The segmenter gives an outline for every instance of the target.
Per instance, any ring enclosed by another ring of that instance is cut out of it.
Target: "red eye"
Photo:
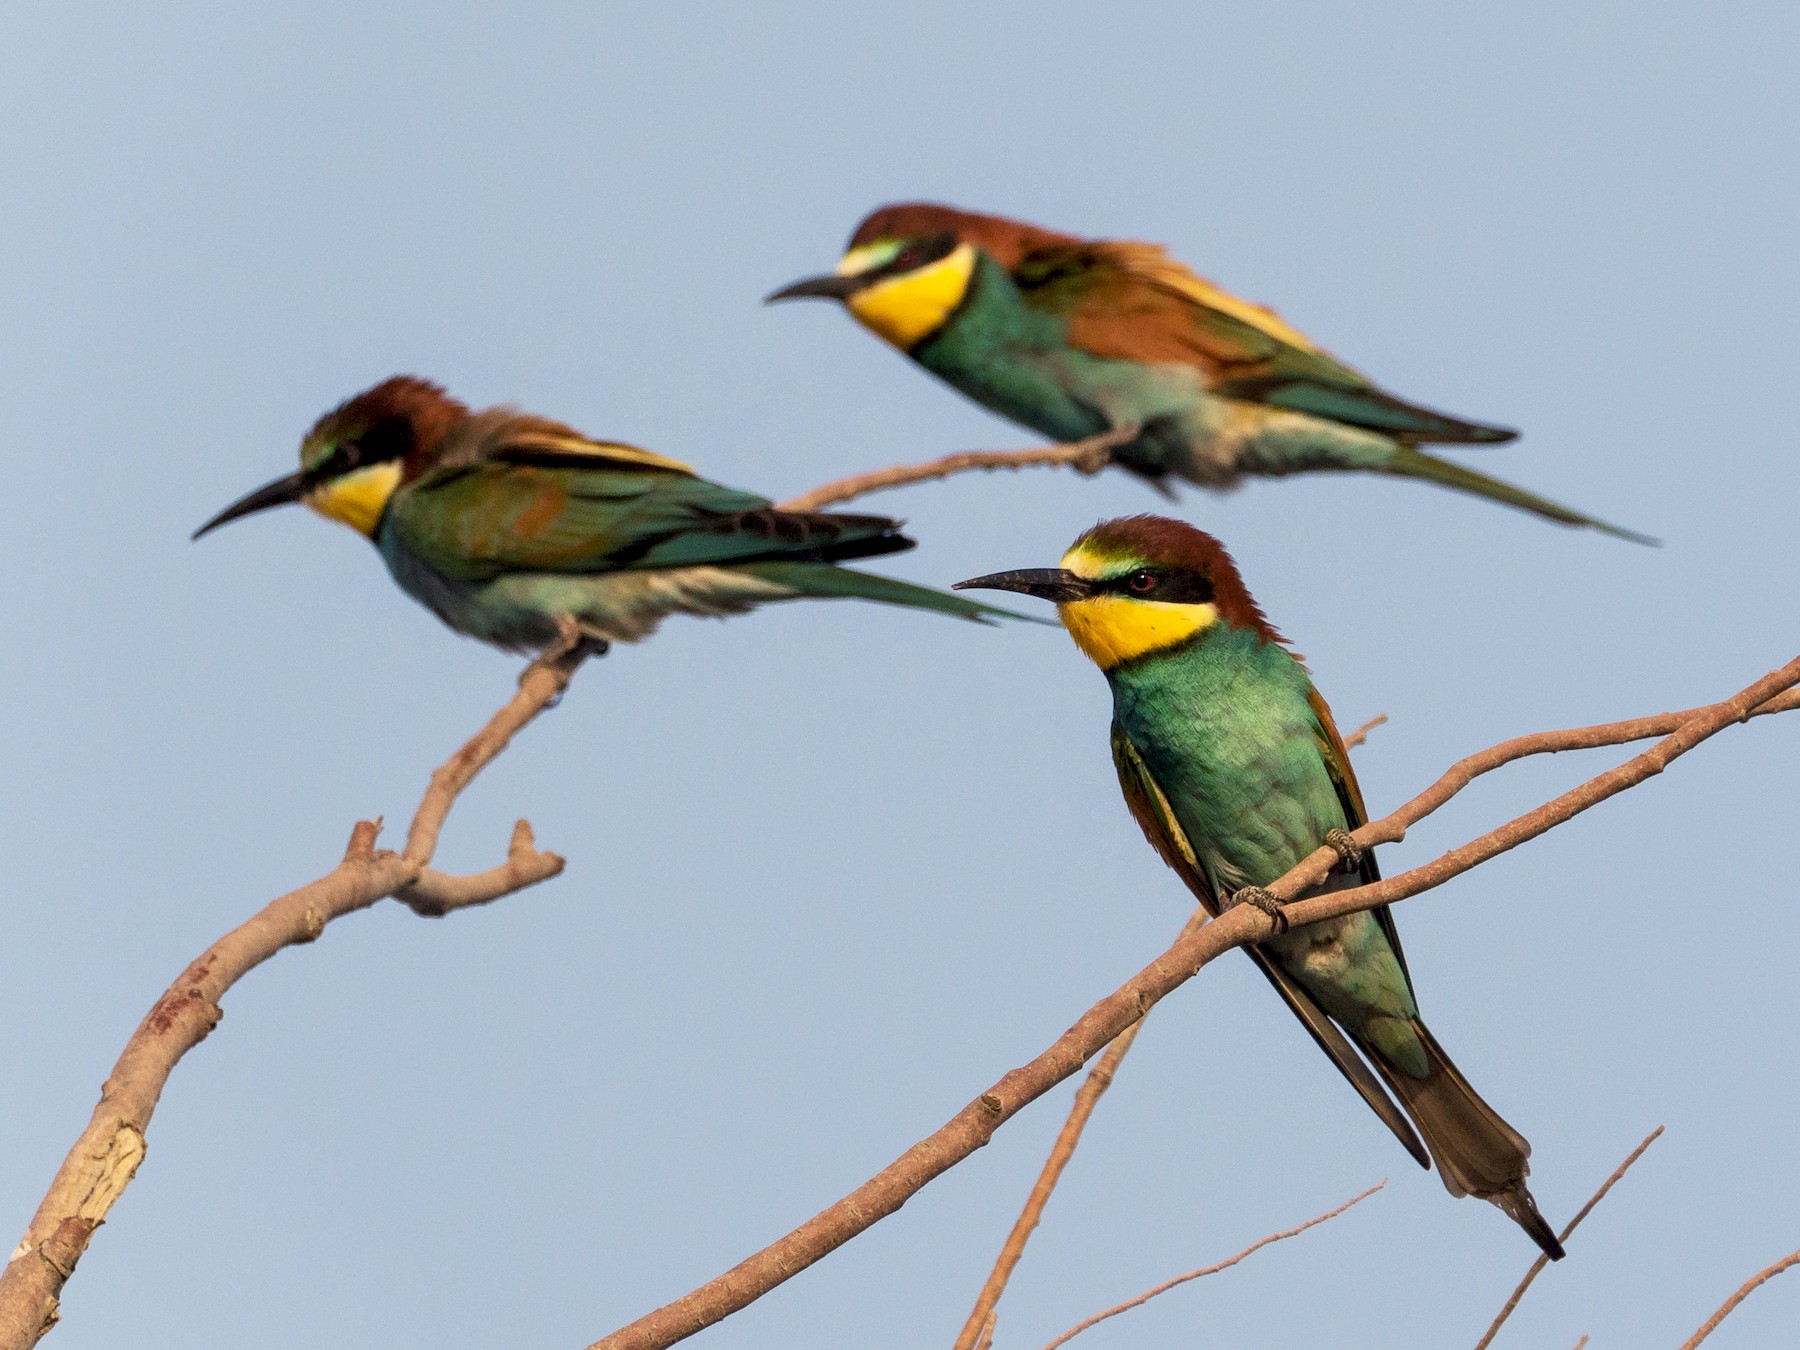
[[[1130,591],[1135,594],[1146,594],[1154,590],[1159,582],[1159,578],[1151,570],[1143,569],[1130,574],[1127,581],[1127,585]]]
[[[891,265],[901,268],[909,268],[919,263],[923,255],[923,249],[915,243],[905,247],[898,252],[893,259]]]

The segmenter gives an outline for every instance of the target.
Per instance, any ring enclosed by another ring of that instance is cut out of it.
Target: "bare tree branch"
[[[1264,1247],[1292,1237],[1335,1218],[1385,1187],[1388,1181],[1384,1179],[1331,1210],[1316,1216],[1294,1227],[1265,1236],[1226,1260],[1174,1277],[1130,1299],[1099,1312],[1072,1327],[1047,1344],[1043,1350],[1055,1350],[1083,1332],[1103,1321],[1144,1304],[1179,1285],[1216,1273],[1235,1265]]]
[[[19,1245],[0,1274],[0,1350],[29,1350],[56,1324],[61,1289],[145,1155],[145,1132],[169,1076],[183,1055],[205,1038],[221,1018],[220,998],[244,975],[288,946],[314,941],[330,921],[394,895],[422,914],[437,914],[494,900],[559,874],[565,860],[536,849],[528,823],[516,825],[505,865],[461,878],[428,867],[444,820],[461,790],[503,749],[512,736],[563,692],[585,651],[558,660],[532,663],[513,698],[434,775],[411,824],[404,853],[375,848],[380,821],[357,822],[342,861],[330,873],[269,903],[262,911],[207,948],[164,993],[132,1035],[110,1074],[87,1127],[65,1159]]]
[[[1108,1088],[1143,1023],[1136,1022],[1110,1044],[1077,1093],[1069,1115],[1052,1146],[1052,1150],[952,1350],[989,1350],[997,1319],[997,1306],[1047,1203],[1079,1141],[1098,1099]],[[1363,744],[1371,730],[1387,722],[1387,714],[1378,714],[1344,738],[1346,750]],[[1204,910],[1197,910],[1182,931],[1184,935],[1208,920]]]
[[[1084,475],[1098,474],[1110,461],[1113,450],[1137,438],[1139,428],[1131,425],[1071,443],[1019,451],[980,451],[953,453],[921,464],[896,466],[854,475],[821,486],[779,505],[786,511],[816,511],[876,492],[948,477],[972,470],[1018,469],[1043,466],[1071,466]]]
[[[1708,1337],[1737,1306],[1760,1285],[1800,1262],[1800,1251],[1796,1251],[1759,1272],[1738,1289],[1682,1346],[1679,1350],[1692,1350]]]
[[[1366,742],[1371,731],[1387,723],[1389,719],[1387,714],[1382,713],[1368,720],[1344,738],[1344,745],[1346,750],[1357,748]]]
[[[1663,1132],[1665,1127],[1658,1125],[1614,1170],[1559,1234],[1559,1241],[1566,1242],[1575,1229]],[[1490,1345],[1500,1328],[1516,1308],[1528,1288],[1549,1263],[1548,1255],[1540,1255],[1532,1264],[1490,1326],[1476,1345],[1475,1350],[1483,1350]]]
[[[1143,1024],[1140,1020],[1127,1027],[1106,1049],[1076,1094],[1074,1104],[1058,1135],[1042,1169],[955,1344],[954,1350],[976,1350],[984,1339],[991,1342],[997,1304],[1063,1172],[1100,1097],[1104,1094]]]
[[[1274,923],[1254,906],[1240,905],[1178,940],[1156,960],[1082,1015],[1071,1028],[1032,1062],[1011,1071],[939,1129],[841,1200],[713,1280],[596,1342],[589,1350],[662,1350],[746,1306],[890,1214],[924,1186],[986,1144],[1003,1122],[1068,1077],[1164,997],[1225,951],[1273,935]],[[1725,701],[1704,707],[1609,724],[1520,737],[1459,761],[1435,785],[1395,812],[1353,833],[1363,846],[1402,839],[1407,828],[1437,809],[1480,774],[1529,755],[1612,745],[1662,735],[1657,745],[1544,805],[1424,865],[1368,885],[1286,904],[1291,923],[1298,925],[1401,900],[1438,885],[1660,772],[1678,756],[1735,722],[1800,706],[1800,697],[1786,693],[1800,682],[1800,657]],[[1339,855],[1324,846],[1266,887],[1286,902],[1324,880]]]

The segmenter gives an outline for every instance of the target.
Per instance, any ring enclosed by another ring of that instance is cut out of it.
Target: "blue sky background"
[[[828,265],[867,208],[922,195],[1092,233],[1154,238],[1407,396],[1526,432],[1469,462],[1669,541],[1654,552],[1402,482],[1316,478],[1185,497],[1180,513],[1220,535],[1347,725],[1392,716],[1356,760],[1372,808],[1389,810],[1461,755],[1516,733],[1708,702],[1795,655],[1795,543],[1796,11],[1784,5],[671,5],[29,4],[0,10],[0,411],[9,435],[0,505],[0,875],[0,1221],[20,1232],[133,1025],[186,960],[269,898],[329,868],[359,814],[404,821],[428,772],[510,692],[517,663],[450,634],[395,589],[364,542],[294,510],[186,542],[218,506],[289,467],[301,432],[336,400],[398,370],[431,375],[477,405],[511,400],[782,497],[849,470],[1032,439],[958,399],[824,306],[763,310],[762,293]],[[717,624],[684,619],[600,664],[464,798],[439,856],[453,868],[489,866],[519,813],[572,862],[564,878],[486,910],[428,924],[386,905],[253,973],[165,1093],[145,1165],[70,1285],[57,1347],[577,1347],[725,1269],[886,1164],[1158,952],[1185,918],[1184,892],[1137,837],[1110,776],[1105,685],[1058,632],[819,603]],[[1533,1189],[1558,1225],[1654,1124],[1670,1130],[1532,1291],[1500,1345],[1676,1345],[1748,1274],[1800,1244],[1793,982],[1797,719],[1734,729],[1643,788],[1399,911],[1424,1011],[1471,1080],[1535,1142]],[[1160,1006],[1096,1118],[1002,1307],[998,1346],[1034,1347],[1090,1312],[1393,1177],[1387,1191],[1335,1223],[1090,1333],[1078,1345],[1471,1345],[1533,1255],[1505,1218],[1415,1169],[1239,957]],[[700,1341],[712,1347],[949,1345],[1063,1114],[1065,1088],[885,1223]],[[908,518],[922,546],[882,568],[932,582],[1053,560],[1095,518],[1157,506],[1130,480],[1045,474],[960,480],[871,501]],[[1389,871],[1422,862],[1614,761],[1612,752],[1521,765],[1482,783],[1382,856]],[[1800,1319],[1800,1280],[1759,1291],[1712,1344],[1778,1344]]]

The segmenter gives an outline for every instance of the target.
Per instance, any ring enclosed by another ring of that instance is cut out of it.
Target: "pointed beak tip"
[[[778,289],[765,296],[762,303],[766,305],[797,299],[810,298],[843,300],[860,288],[862,283],[858,278],[841,276],[834,273],[806,278]]]
[[[191,543],[227,523],[258,512],[301,500],[313,485],[313,480],[304,469],[266,484],[226,507],[197,529],[190,537]]]
[[[1059,604],[1079,598],[1088,593],[1088,584],[1063,569],[1021,569],[984,575],[954,583],[952,590],[983,589],[1010,591]]]

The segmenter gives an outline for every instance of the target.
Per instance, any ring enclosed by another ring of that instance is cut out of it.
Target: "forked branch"
[[[1106,1049],[1076,1094],[1075,1100],[1020,1214],[1016,1220],[956,1342],[953,1350],[975,1350],[991,1339],[996,1307],[1052,1194],[1101,1096],[1105,1093],[1143,1023],[1139,1020],[1126,1028]]]
[[[520,729],[564,692],[584,652],[569,657],[530,666],[513,698],[434,775],[412,821],[403,853],[375,848],[380,821],[357,822],[342,860],[330,873],[269,903],[262,911],[206,949],[163,994],[134,1032],[102,1088],[101,1099],[0,1276],[0,1350],[24,1350],[36,1344],[57,1320],[60,1292],[108,1211],[129,1184],[145,1153],[145,1133],[174,1065],[212,1030],[221,1017],[220,999],[243,976],[287,946],[314,941],[332,920],[395,896],[422,915],[438,915],[501,898],[561,873],[564,859],[537,849],[527,822],[516,824],[504,864],[471,876],[451,876],[429,867],[441,828],[458,795]]]
[[[1143,970],[1094,1006],[1037,1058],[1008,1073],[940,1128],[848,1195],[724,1274],[595,1343],[591,1350],[662,1350],[746,1306],[899,1208],[923,1187],[987,1143],[1003,1123],[1073,1073],[1159,1001],[1227,950],[1272,936],[1274,923],[1258,909],[1245,904],[1183,936]],[[1354,832],[1355,841],[1366,846],[1399,840],[1410,826],[1442,806],[1478,775],[1529,755],[1615,745],[1656,736],[1665,738],[1643,753],[1425,865],[1368,885],[1294,901],[1326,878],[1339,855],[1324,846],[1267,887],[1285,902],[1292,923],[1299,925],[1409,898],[1518,845],[1660,772],[1687,750],[1734,723],[1798,707],[1799,657],[1722,702],[1686,711],[1516,738],[1458,762],[1432,787],[1395,812]]]

